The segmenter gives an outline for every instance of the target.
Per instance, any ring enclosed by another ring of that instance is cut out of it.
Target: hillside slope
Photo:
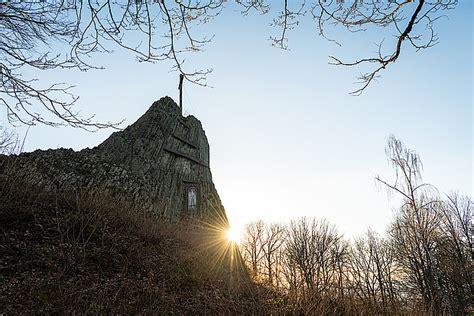
[[[171,224],[164,224],[157,221],[147,213],[118,200],[102,195],[52,195],[37,188],[30,188],[20,183],[18,179],[7,179],[3,177],[0,181],[0,266],[0,313],[10,314],[27,313],[96,313],[100,312],[128,314],[134,313],[229,314],[269,313],[279,308],[268,293],[250,282],[234,245],[227,242],[223,237],[222,228],[214,223],[187,221]]]
[[[206,135],[199,120],[192,116],[183,117],[177,104],[168,96],[154,102],[142,117],[122,131],[114,133],[100,145],[76,152],[70,149],[41,150],[9,156],[0,155],[0,314],[37,313],[118,313],[122,314],[153,313],[204,314],[265,313],[276,307],[275,295],[251,282],[236,245],[227,241],[225,235],[228,223],[224,208],[212,181],[209,147]]]

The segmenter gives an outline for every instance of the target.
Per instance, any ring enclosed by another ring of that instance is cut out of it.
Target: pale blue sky
[[[376,50],[375,42],[381,39],[380,33],[355,35],[342,32],[334,34],[343,44],[342,49],[319,37],[311,21],[306,21],[289,35],[290,52],[272,48],[267,38],[277,31],[267,26],[272,16],[243,16],[228,11],[205,28],[216,36],[205,52],[188,57],[188,64],[215,69],[207,80],[214,88],[202,88],[185,83],[184,110],[201,120],[209,140],[211,151],[211,168],[216,186],[233,225],[241,226],[247,221],[259,218],[275,221],[287,220],[300,215],[326,217],[348,236],[361,233],[369,226],[382,233],[393,214],[394,201],[390,202],[385,191],[375,184],[374,175],[379,174],[390,180],[392,175],[384,154],[386,138],[393,134],[419,153],[424,164],[425,180],[435,185],[443,192],[454,190],[472,196],[473,96],[472,66],[473,38],[473,5],[471,1],[460,1],[460,5],[435,25],[441,42],[433,48],[417,53],[406,45],[398,61],[382,73],[382,78],[358,98],[349,95],[356,77],[363,69],[328,66],[328,55],[352,58],[363,56]],[[177,100],[177,74],[169,71],[170,63],[146,64],[135,62],[133,56],[123,53],[99,56],[96,62],[105,66],[106,70],[86,72],[60,72],[45,75],[45,80],[61,80],[77,86],[75,91],[81,98],[76,107],[85,113],[97,113],[97,119],[116,121],[125,118],[130,125],[156,100],[167,94]],[[67,147],[78,149],[95,146],[107,138],[111,130],[90,133],[69,128],[53,128],[38,126],[30,129],[25,150]]]

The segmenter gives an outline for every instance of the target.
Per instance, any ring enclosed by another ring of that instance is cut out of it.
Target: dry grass
[[[0,179],[0,313],[10,314],[27,313],[171,313],[201,314],[268,313],[282,309],[281,299],[275,299],[276,295],[251,283],[248,279],[234,247],[226,242],[217,227],[190,221],[175,223],[166,223],[124,201],[98,195],[91,196],[84,193],[49,194],[38,188],[30,188],[7,175]]]
[[[185,219],[175,222],[165,221],[142,209],[135,207],[126,201],[101,194],[92,195],[82,192],[50,194],[37,187],[29,187],[16,178],[14,173],[3,172],[0,182],[0,314],[34,314],[38,313],[57,314],[69,313],[146,314],[256,314],[359,315],[382,314],[376,307],[366,306],[349,294],[343,298],[337,295],[308,295],[308,299],[302,300],[266,287],[250,280],[236,246],[224,239],[225,219],[208,222]],[[405,306],[394,306],[388,314],[407,314]],[[418,309],[412,307],[413,314]]]

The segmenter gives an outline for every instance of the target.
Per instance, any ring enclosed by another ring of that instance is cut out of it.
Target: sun
[[[232,242],[239,243],[241,238],[241,232],[234,228],[229,228],[226,232],[226,236],[227,240]]]

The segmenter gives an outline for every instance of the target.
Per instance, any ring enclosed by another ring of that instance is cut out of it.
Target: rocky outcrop
[[[72,192],[103,192],[128,199],[138,206],[144,207],[162,217],[177,218],[185,216],[226,218],[225,212],[213,183],[209,163],[209,145],[205,133],[199,120],[192,116],[183,117],[177,104],[170,97],[165,97],[153,103],[146,113],[133,124],[122,131],[113,133],[110,137],[97,147],[76,152],[70,149],[40,150],[15,156],[0,156],[0,176],[13,175],[30,185],[37,185],[53,192],[61,191]]]

